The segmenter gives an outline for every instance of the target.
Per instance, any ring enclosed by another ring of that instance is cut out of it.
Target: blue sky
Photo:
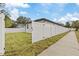
[[[27,3],[29,4],[25,3],[12,3],[14,4],[10,3],[12,4],[8,3],[10,4],[6,4],[6,8],[9,12],[11,14],[11,18],[14,20],[16,20],[18,16],[22,16],[29,17],[32,19],[30,20],[35,20],[41,18],[46,18],[56,22],[59,22],[64,23],[68,21],[78,20],[79,18],[79,4],[77,3]]]

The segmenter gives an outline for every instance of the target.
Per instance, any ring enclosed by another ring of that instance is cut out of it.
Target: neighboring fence
[[[4,49],[5,47],[5,29],[4,26],[5,28],[4,24],[5,26],[4,21],[5,15],[2,13],[0,13],[0,55],[3,55],[5,51]]]
[[[56,24],[49,24],[45,23],[33,22],[32,25],[33,30],[32,33],[32,42],[34,42],[48,38],[55,35],[69,31],[69,29],[58,25]]]
[[[5,32],[7,33],[18,32],[27,32],[31,33],[32,32],[31,29],[19,28],[5,28]]]

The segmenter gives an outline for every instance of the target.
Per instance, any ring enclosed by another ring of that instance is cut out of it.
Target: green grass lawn
[[[6,33],[6,37],[5,46],[6,47],[5,50],[6,50],[5,55],[20,55],[21,52],[22,54],[22,50],[26,48],[31,44],[32,44],[32,38],[31,33],[19,32],[15,32],[17,33]],[[17,53],[15,52],[20,51]],[[26,52],[25,51],[25,53],[26,53]]]
[[[64,33],[54,36],[53,37],[42,40],[39,41],[32,44],[27,48],[26,47],[20,55],[31,55],[35,56],[39,54],[50,46],[55,43],[60,39],[65,36],[68,32],[67,32],[65,33]],[[18,54],[18,51],[17,52]],[[28,53],[25,53],[26,52]]]
[[[79,44],[79,31],[75,31],[78,42]]]
[[[65,36],[68,32],[64,33],[54,36],[51,37],[43,40],[38,41],[34,43],[32,43],[32,37],[30,33],[25,33],[21,32],[23,33],[7,33],[6,36],[6,50],[5,55],[7,55],[11,56],[9,55],[16,56],[14,55],[19,56],[17,55],[24,56],[34,56],[39,54],[50,46],[55,43],[60,39]]]

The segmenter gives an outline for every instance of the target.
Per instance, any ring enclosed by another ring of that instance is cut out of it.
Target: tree
[[[4,13],[5,17],[4,22],[5,20],[5,27],[8,28],[13,26],[13,22],[10,18],[10,14],[9,14],[7,9],[5,7],[5,3],[0,3],[0,13]]]
[[[28,25],[30,21],[31,23],[31,19],[23,16],[20,16],[18,17],[16,22],[18,23],[16,24],[23,24],[25,27],[25,32],[26,30],[26,25],[28,29]]]
[[[72,27],[77,29],[75,30],[78,31],[79,27],[79,20],[75,20],[77,21],[72,21]]]
[[[30,18],[22,17],[24,16],[20,16],[18,17],[16,22],[18,23],[16,24],[24,24],[25,25],[29,23],[30,21],[31,23],[31,19]]]
[[[4,21],[5,19],[5,28],[9,28],[13,26],[13,23],[11,19],[6,15]]]
[[[10,27],[15,28],[16,28],[17,24],[16,21],[12,20],[12,26]]]
[[[65,27],[70,28],[71,27],[69,22],[66,22]]]

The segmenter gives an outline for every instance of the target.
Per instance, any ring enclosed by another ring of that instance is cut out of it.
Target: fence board
[[[3,13],[1,13],[0,16],[0,55],[3,55],[5,51],[4,49],[5,47],[5,34],[4,23],[4,19],[5,17]]]
[[[32,42],[34,42],[48,38],[55,35],[69,31],[68,28],[63,27],[56,24],[51,23],[53,24],[48,23],[44,23],[36,22],[32,22],[32,29],[33,27],[32,36]]]
[[[19,28],[5,28],[5,32],[8,33],[19,32],[27,32],[31,33],[32,32],[31,29]]]

